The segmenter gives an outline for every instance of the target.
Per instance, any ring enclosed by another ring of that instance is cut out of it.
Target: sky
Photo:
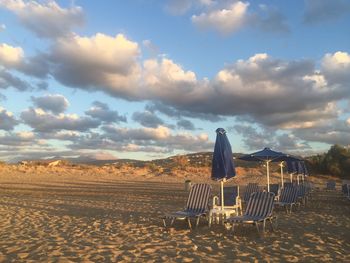
[[[252,1],[214,0],[46,1],[0,0],[0,160],[13,161],[55,157],[88,157],[102,160],[124,158],[147,160],[200,151],[213,151],[216,135],[215,131],[219,126],[226,130],[234,152],[247,153],[267,147],[280,151],[304,156],[325,152],[334,144],[350,147],[350,0]]]

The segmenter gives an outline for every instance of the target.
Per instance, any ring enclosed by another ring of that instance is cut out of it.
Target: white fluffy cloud
[[[15,13],[23,26],[32,31],[39,37],[50,38],[65,36],[71,32],[72,27],[82,25],[84,21],[83,14],[81,7],[75,6],[66,9],[59,6],[55,1],[51,1],[41,4],[35,1],[9,0],[0,0],[0,6],[8,9]]]
[[[207,12],[204,12],[199,15],[192,15],[192,22],[197,26],[205,29],[207,28],[217,30],[223,34],[228,34],[238,30],[244,25],[249,4],[249,3],[238,1],[233,3],[228,7],[223,9],[215,10]]]
[[[139,54],[139,49],[138,44],[127,39],[124,35],[120,34],[113,37],[99,33],[91,37],[81,37],[77,35],[71,37],[58,40],[51,49],[50,60],[54,64],[52,73],[55,78],[67,86],[78,87],[86,89],[96,89],[96,87],[102,87],[107,92],[115,96],[134,97],[139,94],[135,91],[133,87],[137,82],[139,75],[139,65],[137,61]]]
[[[22,63],[24,55],[23,49],[20,47],[14,47],[5,43],[0,43],[0,65],[1,65],[7,68],[7,67],[11,68],[13,67],[17,67]]]

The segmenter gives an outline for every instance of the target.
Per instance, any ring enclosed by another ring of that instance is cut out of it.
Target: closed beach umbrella
[[[231,146],[229,141],[226,135],[226,131],[222,128],[218,128],[216,131],[217,137],[216,135],[216,140],[214,150],[212,162],[212,168],[211,179],[213,180],[220,181],[221,185],[221,206],[223,210],[224,203],[223,183],[236,175]]]
[[[267,183],[268,191],[270,191],[269,168],[269,163],[272,162],[280,162],[285,160],[288,156],[288,155],[281,152],[274,151],[269,148],[264,148],[263,150],[249,154],[243,156],[239,158],[239,159],[247,161],[261,161],[266,163]]]

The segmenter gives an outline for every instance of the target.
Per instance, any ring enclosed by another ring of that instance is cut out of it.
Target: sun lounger
[[[234,231],[235,224],[240,223],[246,223],[255,225],[260,234],[259,223],[263,224],[262,232],[264,233],[265,229],[266,221],[269,220],[273,230],[274,228],[272,220],[275,219],[277,223],[277,217],[273,216],[274,199],[275,197],[274,193],[268,192],[254,192],[250,197],[247,206],[246,210],[243,216],[237,216],[228,218],[225,223],[232,225],[232,231]]]
[[[298,190],[297,197],[300,201],[301,203],[305,205],[307,201],[307,195],[308,191],[306,186],[302,184],[298,185],[297,188]]]
[[[343,184],[342,187],[342,192],[347,199],[350,200],[350,184]]]
[[[333,181],[328,181],[326,185],[326,189],[327,191],[331,191],[336,190],[336,182],[332,180]]]
[[[284,184],[284,188],[291,187],[293,186],[293,183],[289,182],[285,182]]]
[[[191,188],[187,202],[184,210],[171,213],[166,213],[162,218],[165,227],[167,227],[166,222],[167,219],[171,220],[170,225],[174,225],[173,224],[176,219],[187,220],[189,227],[192,228],[191,224],[190,219],[196,219],[196,227],[198,226],[200,217],[206,216],[209,210],[209,201],[211,194],[211,186],[208,184],[194,184]]]
[[[279,198],[280,192],[280,188],[279,184],[270,184],[270,192],[273,192],[275,195],[275,200],[278,200]]]
[[[249,201],[251,194],[255,192],[259,192],[259,188],[258,184],[254,183],[248,183],[248,184],[245,189],[244,193],[243,200],[245,203]]]
[[[290,187],[284,187],[281,191],[280,198],[278,202],[275,202],[275,205],[278,206],[282,206],[286,207],[286,209],[287,213],[291,213],[293,205],[295,205],[297,201],[298,193],[298,188],[294,186]],[[289,207],[289,211],[288,212],[288,207]]]

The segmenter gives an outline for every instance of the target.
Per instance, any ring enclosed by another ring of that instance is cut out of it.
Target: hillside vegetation
[[[328,174],[336,176],[345,179],[350,179],[350,148],[344,147],[336,144],[336,145],[331,146],[327,153],[317,155],[313,156],[307,158],[309,164],[312,172],[319,174]]]

